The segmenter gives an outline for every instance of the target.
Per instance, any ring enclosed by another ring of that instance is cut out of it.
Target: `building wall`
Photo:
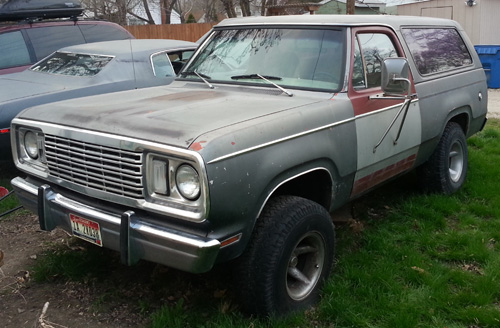
[[[316,11],[316,14],[346,14],[346,4],[341,2],[335,1],[334,0],[320,6],[318,11]],[[379,8],[378,8],[355,7],[355,14],[360,15],[380,14]]]
[[[316,13],[317,14],[346,14],[346,4],[335,1],[331,1],[327,3],[323,5],[322,5]]]
[[[481,3],[480,12],[481,22],[480,20],[481,27],[479,39],[479,44],[489,44],[500,45],[500,1],[496,0],[482,0]]]
[[[476,5],[471,7],[467,6],[464,0],[434,0],[397,6],[397,15],[424,16],[446,18],[452,19],[460,23],[468,35],[473,44],[500,44],[500,19],[497,17],[500,12],[500,1],[496,0],[476,0]]]

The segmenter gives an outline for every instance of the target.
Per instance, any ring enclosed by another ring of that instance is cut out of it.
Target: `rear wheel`
[[[239,274],[237,278],[240,282],[239,295],[242,304],[246,312],[263,316],[274,315],[281,315],[308,308],[318,300],[320,290],[332,267],[334,252],[334,227],[327,211],[317,203],[299,197],[285,196],[271,200],[258,221],[248,248],[240,260]]]
[[[422,189],[429,192],[436,192],[446,194],[451,194],[457,191],[464,184],[468,167],[468,153],[466,139],[463,131],[459,124],[451,121],[446,127],[439,143],[434,152],[427,162],[422,165],[418,170],[419,180]]]

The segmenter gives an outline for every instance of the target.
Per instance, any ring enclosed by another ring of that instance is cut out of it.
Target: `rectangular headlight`
[[[156,193],[168,196],[169,192],[168,183],[168,163],[165,161],[157,159],[152,161],[153,178],[152,185],[152,191]]]

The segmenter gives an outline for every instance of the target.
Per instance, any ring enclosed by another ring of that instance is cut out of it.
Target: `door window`
[[[356,35],[354,61],[352,82],[355,89],[381,87],[381,69],[383,60],[390,57],[398,57],[397,50],[388,35],[380,33],[360,33]]]
[[[167,77],[171,77],[176,75],[170,61],[167,53],[165,52],[161,52],[163,53],[154,54],[152,57],[153,71],[155,76],[161,78]]]
[[[168,56],[175,72],[177,75],[187,61],[192,55],[194,52],[194,50],[182,50],[180,51],[172,52],[168,54]]]
[[[0,69],[1,69],[19,66],[28,65],[31,63],[30,55],[21,31],[16,31],[12,32],[6,33],[0,35]]]

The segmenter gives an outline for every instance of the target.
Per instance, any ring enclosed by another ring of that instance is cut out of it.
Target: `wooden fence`
[[[140,25],[124,26],[128,31],[138,39],[173,39],[191,41],[195,42],[207,32],[216,24],[208,23],[193,23],[191,24],[177,24],[155,25]]]

